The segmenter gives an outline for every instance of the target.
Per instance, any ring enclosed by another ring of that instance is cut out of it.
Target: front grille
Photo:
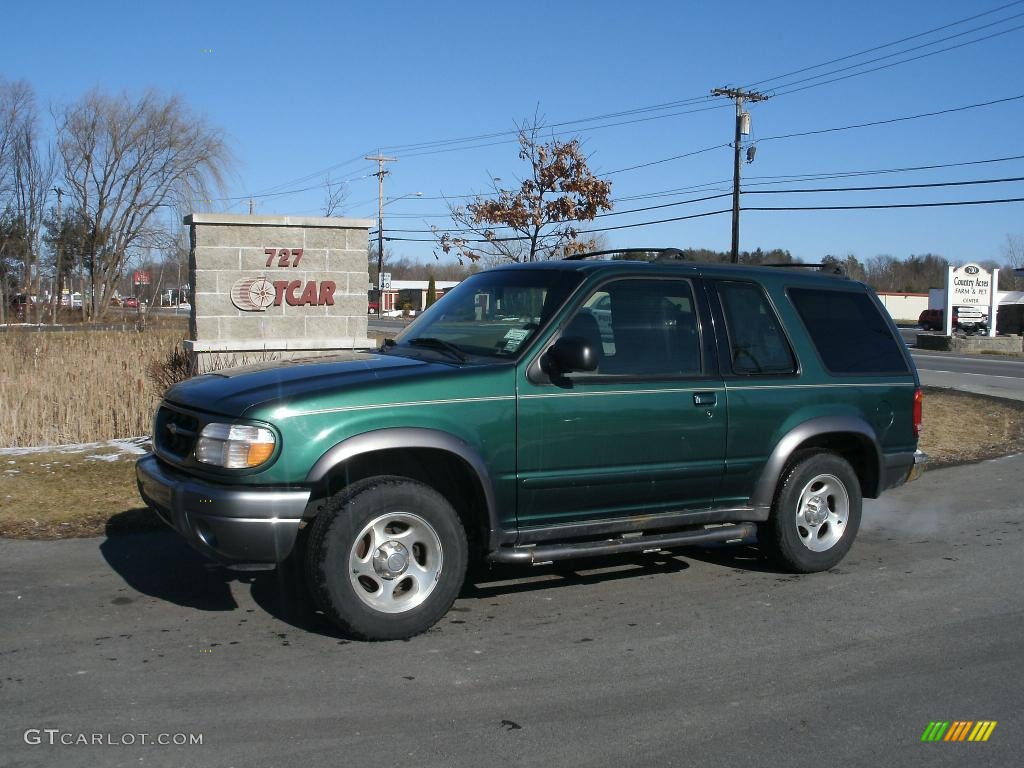
[[[154,437],[157,448],[180,459],[184,459],[193,453],[198,436],[200,422],[195,416],[163,406],[158,410]]]

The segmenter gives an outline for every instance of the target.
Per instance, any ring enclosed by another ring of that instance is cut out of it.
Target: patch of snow
[[[23,456],[44,453],[61,453],[65,454],[80,453],[105,449],[112,449],[115,453],[103,455],[103,459],[111,461],[116,460],[107,456],[143,455],[149,452],[151,443],[148,436],[121,438],[104,441],[87,443],[43,446],[0,448],[0,456]],[[8,460],[8,465],[16,462]]]
[[[94,454],[86,456],[86,460],[104,461],[110,463],[120,460],[124,454],[118,453],[110,453],[108,454]]]

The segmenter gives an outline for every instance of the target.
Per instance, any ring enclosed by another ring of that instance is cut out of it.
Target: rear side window
[[[716,284],[727,327],[731,354],[731,365],[733,373],[743,375],[781,375],[794,373],[796,368],[795,359],[779,320],[761,288],[754,283],[723,281]]]
[[[788,293],[810,336],[826,368],[831,372],[839,374],[900,374],[909,372],[905,357],[887,322],[867,293],[799,288],[791,288]]]

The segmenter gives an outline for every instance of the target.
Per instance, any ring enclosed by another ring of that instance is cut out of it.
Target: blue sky
[[[538,110],[550,124],[704,96],[716,85],[746,85],[887,43],[1005,5],[1010,0],[811,2],[536,2],[499,3],[311,2],[64,2],[9,3],[4,13],[5,41],[0,54],[0,75],[32,82],[43,105],[71,101],[92,87],[137,92],[148,87],[178,92],[228,136],[238,161],[227,195],[235,198],[314,187],[307,191],[257,198],[256,212],[319,215],[324,168],[349,182],[347,215],[376,216],[376,182],[362,156],[379,148],[401,159],[390,165],[385,192],[397,199],[386,207],[386,230],[446,226],[444,197],[484,191],[490,174],[509,182],[522,172],[515,143],[471,142],[454,151],[426,154],[394,147],[506,131]],[[1023,155],[1024,99],[928,119],[773,141],[772,136],[900,117],[1024,94],[1024,34],[1024,28],[902,65],[773,98],[751,108],[758,157],[742,169],[751,189],[773,189],[764,177],[901,168]],[[1024,203],[967,207],[826,212],[745,212],[741,248],[786,248],[808,261],[830,253],[870,256],[935,252],[957,261],[998,258],[1007,233],[1024,233]],[[709,101],[603,122],[659,117],[612,127],[576,126],[596,172],[604,173],[732,141],[733,109],[724,101]],[[610,176],[618,211],[728,191],[729,184],[654,198],[640,196],[731,179],[731,149],[723,148]],[[869,192],[745,195],[744,205],[849,205],[1024,197],[1024,181],[966,187]],[[611,245],[729,248],[730,217],[724,215],[609,232]],[[983,29],[871,65],[877,66],[1024,25],[1024,2],[993,14],[851,60],[765,84],[781,92],[785,83],[988,25]],[[990,164],[789,184],[790,188],[926,183],[1024,176],[1024,159]],[[648,221],[729,207],[727,198],[601,219],[604,226]],[[396,254],[431,259],[431,243],[393,242]],[[215,207],[243,212],[248,203],[229,199]]]

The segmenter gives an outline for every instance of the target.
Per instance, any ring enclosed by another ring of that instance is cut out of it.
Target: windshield
[[[396,337],[394,349],[447,349],[454,354],[507,358],[514,358],[562,304],[581,279],[577,272],[545,269],[531,270],[507,269],[479,273],[470,277],[448,292]]]

